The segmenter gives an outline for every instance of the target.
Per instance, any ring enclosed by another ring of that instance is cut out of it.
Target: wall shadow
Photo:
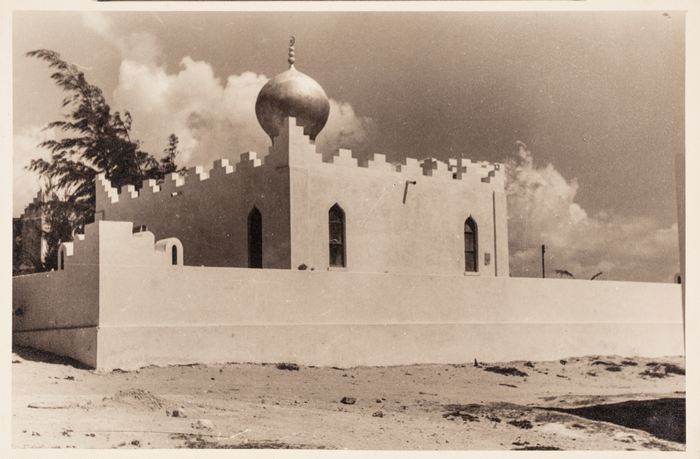
[[[31,347],[18,345],[13,343],[12,348],[12,352],[23,359],[29,361],[39,362],[71,366],[77,369],[86,370],[92,370],[92,367],[86,365],[74,359],[67,357],[36,349]]]
[[[540,408],[545,410],[554,411],[570,414],[592,420],[608,422],[626,427],[645,431],[661,439],[686,444],[686,398],[665,398],[653,400],[638,400],[568,409],[562,408]]]

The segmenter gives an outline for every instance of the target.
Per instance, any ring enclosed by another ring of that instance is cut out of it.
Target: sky
[[[39,189],[36,177],[24,169],[31,159],[47,155],[36,144],[61,134],[42,128],[61,117],[63,93],[52,83],[47,63],[23,55],[40,47],[53,50],[84,72],[88,81],[101,88],[113,111],[129,111],[133,118],[132,137],[142,141],[142,149],[160,158],[172,132],[180,138],[180,165],[209,167],[220,157],[237,163],[240,154],[252,150],[264,156],[271,142],[257,122],[254,106],[258,91],[268,79],[285,70],[289,37],[296,37],[296,69],[319,81],[331,100],[331,116],[315,145],[327,158],[340,148],[349,148],[361,160],[377,152],[398,163],[407,157],[448,159],[459,157],[505,163],[508,174],[509,243],[511,276],[541,277],[541,245],[546,245],[547,277],[557,277],[555,269],[566,270],[579,279],[589,279],[600,271],[599,280],[670,282],[679,269],[676,205],[675,157],[685,152],[685,13],[679,10],[609,12],[198,12],[14,11],[12,16],[13,166],[13,216],[19,216]]]

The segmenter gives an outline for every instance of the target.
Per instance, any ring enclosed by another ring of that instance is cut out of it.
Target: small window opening
[[[248,268],[263,269],[263,243],[262,220],[261,212],[254,206],[248,217]]]
[[[135,234],[136,233],[146,232],[147,230],[147,226],[145,225],[137,225],[133,227],[132,232],[133,233]]]
[[[464,240],[465,248],[464,246],[465,258],[465,272],[478,272],[478,252],[477,229],[475,221],[469,216],[464,225]]]
[[[173,245],[172,248],[172,265],[177,265],[178,263],[177,264],[178,259],[177,246]]]
[[[65,257],[64,259],[65,253],[64,251],[61,251],[60,254],[59,268],[60,270],[64,270],[64,263]]]
[[[329,210],[329,263],[331,267],[346,267],[345,252],[345,214],[341,207],[336,204]]]

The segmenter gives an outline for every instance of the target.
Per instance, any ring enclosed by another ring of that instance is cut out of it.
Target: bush
[[[665,370],[665,374],[670,374],[685,375],[685,369],[673,364],[664,364]]]
[[[496,366],[488,367],[483,370],[491,372],[508,376],[514,376],[527,377],[528,374],[517,369],[513,367],[505,367],[507,368]]]
[[[647,366],[654,366],[654,368],[646,370],[640,373],[640,376],[646,376],[656,378],[664,378],[671,374],[681,375],[685,376],[685,369],[673,364],[663,363],[665,364],[658,364],[653,365],[647,364]]]
[[[512,425],[521,429],[532,429],[533,427],[532,423],[528,420],[515,420],[507,422],[509,423],[507,424]]]
[[[646,376],[654,378],[665,378],[667,375],[665,373],[661,372],[646,370],[642,372],[641,371],[640,376]]]
[[[280,363],[276,365],[277,370],[278,369],[283,370],[295,371],[299,371],[299,367],[297,364],[291,363]]]

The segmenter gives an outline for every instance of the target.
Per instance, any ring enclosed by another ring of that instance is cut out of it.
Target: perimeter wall
[[[139,367],[143,365],[203,362],[294,362],[299,364],[344,366],[428,363],[462,363],[474,361],[548,360],[593,354],[654,357],[683,354],[683,339],[680,286],[673,284],[627,283],[601,281],[354,273],[326,271],[250,270],[234,268],[174,267],[166,273],[148,268],[126,269],[114,266],[103,270],[98,362],[103,369]]]
[[[183,267],[181,244],[175,238],[156,242],[151,232],[131,234],[132,223],[100,221],[86,227],[86,237],[65,253],[65,269],[56,272],[13,278],[13,341],[72,357],[100,370],[133,369],[148,365],[230,362],[292,362],[300,364],[344,366],[431,363],[464,363],[473,361],[548,360],[591,354],[653,357],[683,354],[683,333],[680,284],[664,284],[478,276],[229,268]]]
[[[99,319],[99,281],[97,265],[82,265],[73,269],[15,277],[13,278],[12,313],[13,343],[33,347],[73,358],[93,367],[97,366],[96,354],[97,350],[97,330]]]

